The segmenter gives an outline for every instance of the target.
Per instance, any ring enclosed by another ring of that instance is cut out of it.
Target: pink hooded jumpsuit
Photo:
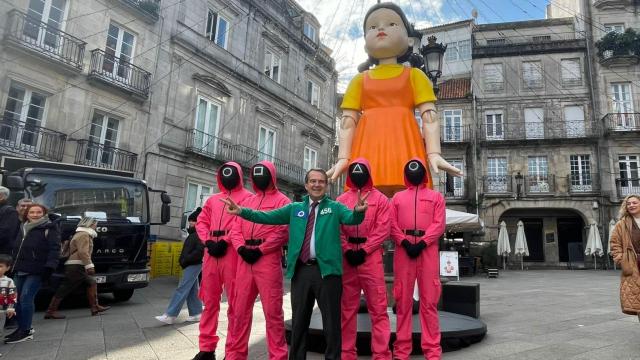
[[[281,226],[257,224],[237,217],[232,230],[231,237],[235,251],[242,246],[249,248],[259,248],[263,255],[254,265],[250,265],[239,256],[236,277],[236,293],[234,307],[236,314],[236,320],[235,337],[226,354],[226,360],[246,360],[248,356],[248,345],[252,322],[253,306],[259,293],[266,322],[266,334],[269,359],[274,360],[287,360],[288,351],[285,335],[283,304],[283,287],[282,248],[288,239],[288,226]],[[277,209],[290,203],[289,199],[276,188],[276,170],[274,165],[266,160],[260,163],[268,168],[271,176],[273,186],[270,190],[262,191],[252,184],[256,194],[245,199],[240,205],[247,208],[263,211],[269,211]]]
[[[200,351],[215,351],[219,338],[217,334],[218,320],[220,308],[221,295],[224,287],[227,296],[228,306],[227,315],[228,327],[227,348],[233,339],[232,330],[235,324],[234,320],[236,313],[233,307],[235,294],[234,285],[238,254],[229,246],[225,255],[219,258],[211,257],[205,247],[203,262],[200,297],[205,307],[201,316],[200,325],[199,345]],[[231,161],[224,164],[234,166],[238,171],[240,178],[238,185],[232,189],[226,189],[222,184],[220,170],[217,175],[217,182],[220,192],[211,196],[203,206],[196,225],[196,230],[200,239],[204,244],[208,240],[218,241],[223,240],[230,244],[229,233],[232,224],[235,220],[234,216],[227,213],[223,207],[227,206],[220,200],[229,197],[239,204],[253,194],[244,188],[242,170],[239,164]]]
[[[343,291],[341,303],[342,353],[342,360],[357,360],[356,344],[357,326],[357,314],[360,303],[360,292],[364,291],[372,328],[371,350],[373,360],[386,360],[391,359],[391,352],[389,348],[390,332],[390,324],[387,309],[386,289],[382,259],[383,250],[382,245],[383,241],[389,237],[390,223],[389,199],[381,192],[374,187],[371,177],[368,182],[361,190],[363,196],[367,193],[371,193],[367,199],[369,207],[361,224],[353,226],[341,226],[342,251],[364,249],[367,254],[364,263],[358,266],[353,266],[343,259]],[[349,190],[337,197],[338,201],[350,208],[354,207],[358,199],[358,190],[347,175],[347,186]],[[366,166],[370,175],[372,172],[369,163],[365,158],[357,158],[351,163],[360,163]]]
[[[401,360],[409,359],[412,348],[412,314],[414,286],[417,278],[420,305],[419,310],[421,329],[421,345],[425,359],[432,360],[441,359],[440,330],[437,306],[441,292],[441,286],[439,278],[439,257],[438,242],[446,227],[445,202],[441,194],[422,185],[416,186],[408,182],[405,175],[406,189],[395,194],[391,201],[392,224],[391,236],[395,242],[394,265],[394,285],[393,292],[396,303],[397,315],[396,340],[394,344],[394,357]],[[405,239],[412,243],[424,241],[427,246],[416,259],[411,259],[400,244]],[[418,160],[426,167],[424,161],[417,159],[412,160]]]

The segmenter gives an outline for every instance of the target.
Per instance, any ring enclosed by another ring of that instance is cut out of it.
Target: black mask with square
[[[272,182],[272,178],[269,169],[263,165],[259,164],[254,166],[252,170],[251,177],[253,184],[259,189],[263,191],[267,190]]]

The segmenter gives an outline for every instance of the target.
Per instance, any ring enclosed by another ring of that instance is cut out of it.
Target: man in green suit
[[[355,225],[362,223],[367,206],[366,196],[360,198],[352,211],[344,205],[326,196],[328,177],[323,169],[310,169],[305,176],[305,188],[308,193],[302,201],[289,204],[279,209],[263,212],[240,207],[230,199],[222,200],[228,205],[227,211],[250,221],[263,224],[289,224],[288,254],[287,259],[288,266],[286,276],[291,279],[292,324],[291,343],[289,354],[289,360],[306,360],[306,339],[314,304],[316,300],[321,312],[326,343],[325,359],[341,360],[341,331],[340,310],[342,287],[342,252],[340,238],[340,224]]]

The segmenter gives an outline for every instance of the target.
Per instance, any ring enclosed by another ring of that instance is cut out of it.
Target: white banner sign
[[[447,277],[459,277],[458,253],[457,251],[440,251],[440,275]]]

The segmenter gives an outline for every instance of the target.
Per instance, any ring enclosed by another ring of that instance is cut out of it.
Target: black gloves
[[[412,259],[414,259],[418,257],[422,251],[426,248],[426,244],[424,241],[420,241],[414,244],[413,244],[406,239],[404,239],[401,243],[402,246],[405,250],[408,256]]]
[[[353,266],[358,266],[364,263],[365,261],[366,253],[364,249],[360,249],[356,250],[347,250],[344,255],[348,263]]]
[[[209,240],[205,242],[205,245],[210,256],[217,258],[224,256],[226,253],[228,245],[226,241],[222,240],[217,241]]]
[[[48,267],[44,267],[41,276],[41,281],[44,283],[48,283],[49,279],[50,281],[51,276],[55,269]]]
[[[257,262],[261,257],[263,254],[259,248],[251,248],[251,249],[244,247],[246,246],[242,246],[238,249],[238,253],[242,258],[243,260],[249,264],[253,264]]]

